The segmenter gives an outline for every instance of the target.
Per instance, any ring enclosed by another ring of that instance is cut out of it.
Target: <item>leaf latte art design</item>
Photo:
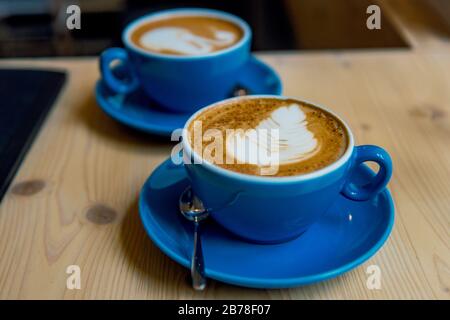
[[[239,163],[245,163],[259,165],[267,165],[271,163],[276,159],[280,165],[293,163],[301,161],[311,157],[320,150],[317,140],[314,135],[307,127],[307,117],[299,105],[295,104],[280,107],[273,111],[268,118],[263,120],[252,130],[241,131],[237,130],[227,138],[226,147],[226,151],[228,155],[233,157]]]
[[[210,53],[215,51],[216,47],[221,47],[229,45],[235,41],[236,37],[232,32],[218,30],[214,30],[214,39],[196,35],[187,29],[176,27],[162,27],[154,29],[143,34],[140,40],[140,44],[146,48],[155,51],[170,51],[185,55],[197,55]]]

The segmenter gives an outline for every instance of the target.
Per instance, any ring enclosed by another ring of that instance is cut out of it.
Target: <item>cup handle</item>
[[[129,93],[135,90],[139,85],[138,79],[132,70],[128,54],[124,49],[120,48],[109,48],[102,53],[100,57],[100,68],[102,76],[106,84],[110,89],[116,93],[125,94]],[[119,60],[124,65],[126,72],[128,76],[128,79],[119,79],[112,71],[111,67],[111,63],[116,60]]]
[[[364,201],[369,199],[376,195],[384,189],[391,178],[392,172],[392,160],[388,153],[383,149],[377,146],[371,145],[364,145],[355,147],[355,153],[349,179],[345,184],[341,192],[346,197],[352,200],[359,201]],[[369,182],[363,185],[357,185],[351,181],[351,174],[362,162],[371,161],[376,162],[379,166],[379,171]]]

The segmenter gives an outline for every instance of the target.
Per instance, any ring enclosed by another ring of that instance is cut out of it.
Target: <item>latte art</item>
[[[213,31],[214,39],[210,39],[205,37],[193,34],[190,30],[181,28],[171,27],[164,27],[149,31],[142,36],[140,42],[141,45],[146,48],[155,51],[170,51],[185,55],[199,55],[213,52],[216,46],[227,46],[231,44],[235,41],[235,36],[233,33],[225,31]]]
[[[200,155],[202,159],[228,170],[253,175],[294,176],[316,171],[329,165],[338,160],[345,152],[348,146],[348,135],[344,124],[333,115],[318,107],[296,100],[265,97],[249,97],[239,99],[231,99],[207,109],[196,116],[188,126],[188,135],[189,143],[195,152]]]
[[[276,159],[280,165],[294,163],[312,157],[319,148],[313,133],[307,127],[306,115],[298,104],[291,104],[289,105],[280,107],[271,112],[268,118],[264,119],[255,127],[255,131],[235,131],[227,138],[226,147],[226,153],[237,160],[237,163],[245,163],[257,165],[270,165],[270,162]]]
[[[134,44],[148,51],[163,54],[191,56],[208,54],[214,52],[230,47],[239,41],[243,35],[243,31],[236,25],[228,21],[213,17],[203,16],[173,16],[154,20],[150,20],[137,27],[131,34],[131,39]]]

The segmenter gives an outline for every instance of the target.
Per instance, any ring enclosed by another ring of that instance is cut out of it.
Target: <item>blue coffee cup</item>
[[[266,243],[280,243],[297,237],[320,218],[340,195],[355,201],[366,201],[383,191],[392,176],[392,163],[389,154],[382,148],[372,145],[355,146],[352,132],[344,121],[328,109],[312,104],[332,114],[343,123],[348,135],[348,146],[344,154],[334,163],[311,173],[295,176],[285,177],[248,175],[224,169],[203,159],[189,146],[187,129],[189,125],[201,112],[228,102],[265,97],[280,99],[293,99],[303,103],[299,99],[264,95],[266,96],[251,96],[234,98],[219,102],[198,111],[186,123],[182,141],[184,165],[194,192],[200,198],[215,220],[221,225],[233,233],[251,242]],[[363,185],[356,185],[352,178],[352,173],[358,166],[367,161],[376,162],[379,166],[379,172]]]
[[[239,71],[246,63],[250,56],[251,30],[245,21],[233,15],[219,11],[206,9],[172,9],[150,14],[137,19],[126,27],[122,34],[122,38],[125,48],[108,48],[100,55],[100,67],[102,76],[107,86],[113,91],[120,94],[126,94],[140,88],[152,99],[168,110],[180,113],[191,113],[206,105],[222,100],[230,96],[235,86]],[[230,22],[241,28],[243,32],[242,38],[235,44],[225,49],[207,54],[190,56],[162,54],[145,50],[133,43],[130,38],[132,33],[141,25],[153,20],[167,18],[174,16],[205,16],[219,18]],[[119,78],[115,75],[111,66],[114,61],[118,61],[122,63],[127,71],[126,79]]]

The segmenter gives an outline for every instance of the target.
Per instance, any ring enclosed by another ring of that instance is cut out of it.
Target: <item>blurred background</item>
[[[97,55],[107,47],[121,45],[120,34],[126,24],[138,16],[163,9],[175,7],[200,7],[213,8],[226,11],[244,18],[254,30],[253,51],[373,48],[407,48],[408,44],[395,27],[395,19],[382,9],[382,29],[374,32],[363,27],[367,18],[366,9],[370,4],[378,4],[390,6],[390,11],[408,15],[420,14],[414,23],[423,23],[436,32],[449,36],[450,0],[444,0],[299,0],[279,0],[209,1],[205,0],[193,1],[167,0],[40,0],[0,0],[0,57],[74,56]],[[81,30],[68,30],[65,25],[67,5],[78,4],[82,11]],[[411,12],[413,5],[415,13]]]

